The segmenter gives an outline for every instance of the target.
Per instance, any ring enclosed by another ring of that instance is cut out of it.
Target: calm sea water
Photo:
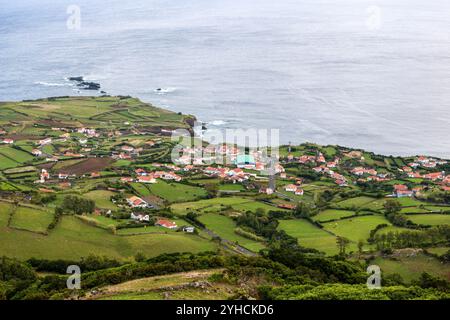
[[[99,81],[109,94],[129,94],[175,111],[194,114],[214,128],[279,128],[282,142],[300,143],[306,141],[366,148],[379,153],[400,155],[429,154],[450,158],[450,0],[283,0],[224,0],[92,1],[82,0],[60,1],[0,1],[0,100],[19,100],[49,96],[84,94],[76,92],[65,77],[80,75]],[[67,29],[67,5],[76,4],[81,8],[81,30]]]

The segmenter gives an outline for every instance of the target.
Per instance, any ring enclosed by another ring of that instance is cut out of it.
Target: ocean
[[[218,129],[233,128],[279,129],[281,142],[333,144],[367,149],[381,154],[404,155],[428,154],[450,159],[450,0],[283,0],[189,0],[89,1],[85,0],[55,1],[46,0],[0,1],[0,101],[17,100],[66,95],[85,95],[93,92],[79,92],[66,77],[81,76],[100,83],[103,90],[112,95],[131,95],[173,111],[194,114],[210,128]],[[72,4],[80,10],[80,25],[66,24],[74,15]]]

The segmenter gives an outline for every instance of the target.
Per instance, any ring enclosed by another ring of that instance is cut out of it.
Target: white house
[[[293,184],[290,184],[285,186],[285,191],[292,192],[296,192],[297,190],[297,186]]]
[[[42,145],[46,145],[51,143],[52,142],[52,138],[44,138],[46,139],[39,140],[39,144]]]
[[[145,208],[148,207],[148,203],[142,199],[136,196],[133,196],[129,198],[128,197],[127,201],[130,206],[135,208],[137,207],[141,208]]]
[[[183,231],[187,233],[193,233],[195,229],[194,227],[190,226],[185,226],[184,228],[183,226]]]
[[[141,222],[146,221],[144,222],[149,222],[150,220],[150,216],[147,214],[143,215],[145,214],[139,214],[131,213],[131,219],[136,220]]]
[[[14,142],[14,140],[12,139],[3,139],[2,143],[3,142],[5,144],[13,144]]]

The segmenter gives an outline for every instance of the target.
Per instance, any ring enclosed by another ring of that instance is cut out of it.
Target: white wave
[[[71,86],[73,86],[73,84],[67,83],[52,83],[40,81],[34,83],[36,84],[45,86],[54,87]]]
[[[226,124],[227,124],[227,122],[222,120],[215,120],[208,123],[209,124],[215,126],[222,126]]]
[[[177,90],[175,89],[177,88],[172,87],[169,87],[165,88],[158,88],[153,91],[158,94],[164,94],[171,93]]]

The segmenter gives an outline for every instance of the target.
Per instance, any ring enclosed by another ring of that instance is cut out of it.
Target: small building
[[[409,190],[400,190],[396,192],[397,199],[398,198],[409,197],[412,197],[414,193],[413,191]]]
[[[235,163],[238,168],[242,168],[251,169],[255,168],[256,163],[254,157],[251,155],[245,154],[243,155],[237,155],[235,162]]]
[[[187,226],[183,227],[182,231],[188,233],[194,233],[195,229],[195,227],[191,226]]]
[[[151,183],[153,184],[157,182],[155,178],[152,176],[141,176],[137,178],[137,181],[141,183]]]
[[[32,152],[33,155],[36,156],[40,156],[42,155],[42,151],[38,149],[33,149]]]
[[[131,213],[131,214],[130,218],[137,221],[142,222],[149,222],[150,220],[150,216],[147,214],[139,214]]]
[[[69,174],[65,173],[59,173],[58,175],[58,179],[60,179],[64,180],[69,178]]]
[[[45,145],[52,143],[52,138],[47,138],[39,140],[38,144],[42,146]]]
[[[298,188],[297,186],[293,184],[288,184],[290,185],[286,185],[284,189],[286,190],[284,191],[292,192],[296,192],[297,188]]]
[[[270,195],[274,193],[274,190],[272,188],[268,187],[269,188],[260,188],[259,192],[262,193],[266,193],[264,194]]]
[[[134,208],[144,208],[148,207],[148,203],[142,199],[136,196],[133,196],[129,198],[128,197],[127,201],[130,206]]]
[[[176,229],[177,227],[176,223],[165,219],[160,219],[154,224],[157,226],[159,226],[170,229]]]
[[[2,143],[3,142],[5,144],[13,144],[14,142],[14,140],[12,139],[10,139],[6,138],[8,139],[3,139]]]

